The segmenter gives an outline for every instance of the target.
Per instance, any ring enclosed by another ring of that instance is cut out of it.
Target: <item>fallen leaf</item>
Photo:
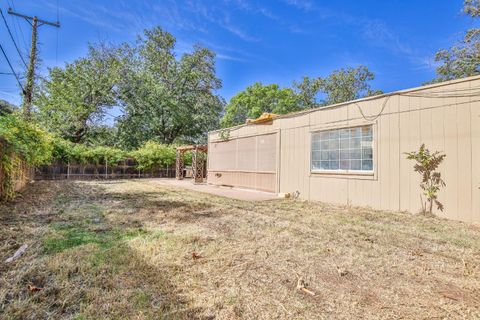
[[[349,273],[346,269],[342,268],[337,268],[337,271],[340,277],[341,275],[341,277],[345,276]]]
[[[195,260],[202,258],[201,257],[198,253],[194,252],[192,252],[192,258]]]
[[[28,287],[27,287],[30,292],[35,292],[43,290],[43,288],[40,288],[34,285],[30,285],[29,283]]]

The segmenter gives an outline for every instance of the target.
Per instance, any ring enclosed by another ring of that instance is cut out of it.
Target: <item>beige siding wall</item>
[[[415,91],[407,91],[391,96],[384,105],[386,97],[320,109],[313,112],[275,120],[272,125],[252,125],[231,129],[231,136],[236,137],[251,136],[273,132],[277,133],[278,156],[277,163],[278,179],[274,189],[281,193],[299,191],[302,198],[327,202],[371,207],[381,209],[417,212],[421,209],[419,181],[421,176],[413,171],[413,162],[406,159],[404,153],[417,150],[423,142],[432,151],[436,150],[445,152],[447,156],[440,169],[447,186],[440,192],[439,199],[445,206],[444,213],[436,212],[441,216],[469,222],[480,222],[480,101],[480,96],[460,97],[480,87],[480,76],[444,84],[421,88]],[[374,173],[369,175],[310,173],[310,140],[312,131],[360,125],[372,124],[374,129]],[[218,132],[209,134],[210,142],[218,140]],[[359,111],[359,106],[364,111],[365,119]],[[209,182],[213,181],[209,173]]]

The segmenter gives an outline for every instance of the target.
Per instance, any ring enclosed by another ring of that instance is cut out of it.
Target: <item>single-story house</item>
[[[447,156],[439,168],[446,185],[439,193],[439,200],[444,204],[444,212],[439,214],[448,218],[470,222],[480,222],[480,76],[466,78],[419,87],[274,117],[230,128],[210,132],[208,136],[208,184],[226,185],[278,193],[298,194],[300,198],[354,206],[367,206],[378,209],[418,212],[422,209],[420,182],[420,175],[414,171],[414,161],[406,159],[406,152],[417,151],[423,142],[430,151],[443,151]]]

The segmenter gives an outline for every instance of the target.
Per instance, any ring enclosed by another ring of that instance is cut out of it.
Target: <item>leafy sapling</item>
[[[421,196],[422,208],[423,213],[432,213],[433,202],[441,212],[444,209],[443,204],[438,201],[438,192],[441,187],[445,187],[446,185],[442,178],[440,172],[436,171],[445,158],[446,155],[438,151],[431,153],[423,143],[417,151],[406,153],[407,159],[416,161],[414,166],[414,170],[422,175],[422,180],[420,186],[423,191],[423,193],[426,197],[427,202],[423,202],[423,198]],[[428,202],[428,212],[427,209],[427,204]]]

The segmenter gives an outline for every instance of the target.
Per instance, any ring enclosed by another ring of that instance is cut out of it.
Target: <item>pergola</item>
[[[184,179],[184,173],[183,175],[184,165],[183,154],[188,151],[192,151],[192,169],[193,173],[194,183],[202,183],[203,181],[205,163],[204,162],[204,157],[200,156],[200,152],[207,153],[208,149],[207,145],[189,145],[185,146],[177,147],[176,152],[176,179],[180,180]]]

